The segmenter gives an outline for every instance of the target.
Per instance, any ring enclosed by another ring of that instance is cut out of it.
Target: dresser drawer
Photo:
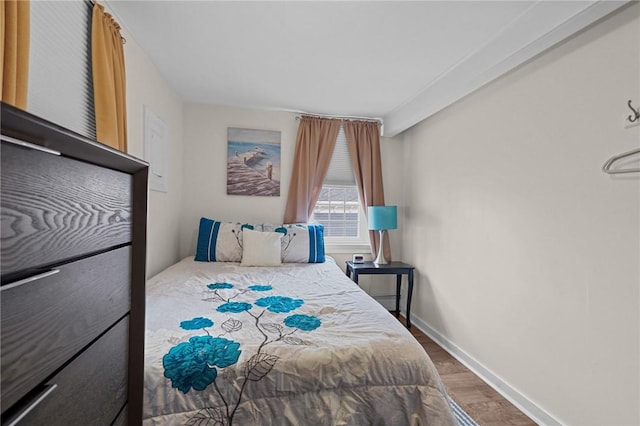
[[[61,266],[56,274],[15,287],[4,286],[1,295],[1,372],[0,376],[2,392],[1,403],[3,410],[9,407],[57,369],[130,310],[131,252],[129,245],[121,248]]]
[[[82,353],[65,368],[45,384],[52,391],[35,405],[37,397],[24,403],[23,409],[31,408],[18,423],[18,425],[45,425],[49,426],[60,425],[110,425],[126,403],[127,399],[128,317],[126,317],[100,339]]]
[[[3,278],[19,271],[57,263],[89,253],[111,248],[131,241],[131,229],[132,177],[128,174],[85,163],[65,157],[19,147],[3,141],[1,149],[1,167],[2,171],[0,208],[1,226],[0,268]]]

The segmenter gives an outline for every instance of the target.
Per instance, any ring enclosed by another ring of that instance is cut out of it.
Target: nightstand
[[[392,262],[388,264],[376,264],[370,261],[362,263],[355,263],[351,261],[346,261],[346,275],[352,279],[358,285],[358,278],[360,274],[395,274],[397,278],[396,283],[396,305],[395,316],[399,316],[400,295],[401,291],[402,275],[406,274],[408,278],[408,287],[406,311],[406,318],[407,328],[411,328],[410,315],[411,301],[413,289],[413,285],[414,267],[408,264],[401,262]]]

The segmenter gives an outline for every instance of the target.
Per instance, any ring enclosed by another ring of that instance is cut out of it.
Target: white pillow
[[[277,232],[263,232],[246,229],[243,232],[243,248],[241,266],[276,266],[281,264],[281,240],[284,234]]]

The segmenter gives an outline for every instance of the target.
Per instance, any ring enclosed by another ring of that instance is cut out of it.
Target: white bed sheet
[[[284,264],[279,267],[242,267],[237,263],[205,263],[186,258],[149,280],[147,290],[144,416],[146,425],[377,425],[456,425],[440,378],[423,348],[391,314],[346,277],[329,256],[324,264]]]

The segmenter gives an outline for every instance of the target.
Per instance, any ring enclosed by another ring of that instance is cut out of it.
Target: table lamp
[[[378,265],[387,263],[383,255],[383,240],[384,232],[389,229],[397,229],[397,206],[368,206],[368,229],[379,231],[379,241],[378,254],[374,263]]]

